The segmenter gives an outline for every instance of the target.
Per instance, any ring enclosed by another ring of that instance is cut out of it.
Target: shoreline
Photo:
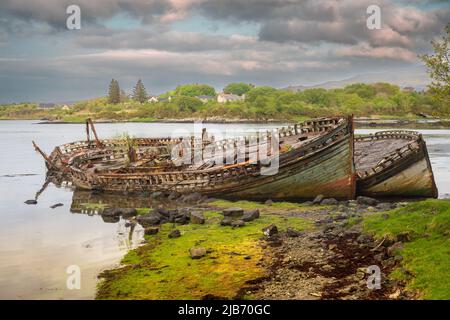
[[[399,119],[391,118],[387,119],[362,117],[360,118],[355,118],[355,127],[359,129],[382,128],[428,129],[446,129],[450,128],[450,119]],[[95,123],[100,124],[138,123],[192,123],[199,122],[211,124],[285,124],[290,125],[296,122],[289,120],[278,120],[274,119],[262,120],[240,119],[199,119],[190,118],[186,119],[156,119],[151,121],[139,120],[113,120],[105,119],[96,120]],[[85,121],[61,121],[26,119],[1,119],[5,121],[11,121],[32,120],[39,121],[34,124],[83,124]]]

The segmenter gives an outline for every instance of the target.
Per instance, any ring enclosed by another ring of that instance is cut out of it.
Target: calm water
[[[45,181],[45,168],[42,158],[32,148],[31,141],[35,140],[44,151],[49,152],[57,145],[70,141],[85,139],[84,125],[79,124],[45,125],[30,121],[0,121],[0,149],[2,153],[0,160],[0,213],[2,220],[0,227],[0,298],[60,299],[94,298],[96,277],[100,271],[117,265],[123,255],[142,241],[142,230],[138,226],[133,230],[125,226],[125,222],[105,223],[100,216],[90,214],[80,209],[80,204],[90,202],[114,203],[128,201],[134,206],[146,207],[154,205],[147,199],[119,199],[115,197],[102,197],[86,192],[74,192],[68,188],[59,188],[51,183],[40,196],[37,205],[27,205],[22,202],[28,199],[32,199]],[[421,130],[427,142],[430,156],[441,197],[450,197],[450,130]],[[131,123],[122,124],[96,124],[97,132],[101,138],[115,137],[125,132],[135,136],[170,136],[174,130],[178,130],[177,135],[194,131],[193,124]],[[210,132],[215,128],[220,132],[229,131],[229,136],[257,130],[261,125],[245,125],[207,124],[206,128]],[[70,290],[66,288],[67,267],[71,265],[78,265],[81,270],[81,290]],[[48,208],[55,203],[63,203],[62,207],[52,209]],[[371,133],[377,130],[358,130],[357,133]],[[275,126],[263,126],[267,129]]]

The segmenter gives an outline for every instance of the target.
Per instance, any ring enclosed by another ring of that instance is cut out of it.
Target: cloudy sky
[[[423,72],[416,55],[430,51],[430,40],[440,35],[446,23],[450,22],[450,2],[435,0],[360,0],[356,1],[340,0],[0,0],[0,103],[25,101],[52,102],[71,101],[105,95],[110,78],[116,78],[124,89],[129,90],[138,78],[142,78],[149,92],[156,95],[184,83],[209,83],[219,90],[227,83],[237,81],[280,87],[291,85],[308,85],[371,73],[386,74],[387,82],[390,74],[405,75],[405,84],[414,76],[404,71],[413,70]],[[81,8],[81,30],[68,30],[66,26],[66,8],[73,3]],[[380,6],[382,29],[370,30],[366,27],[367,7],[373,4]]]

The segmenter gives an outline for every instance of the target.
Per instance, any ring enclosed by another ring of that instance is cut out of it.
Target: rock
[[[183,224],[187,224],[189,222],[190,218],[190,214],[188,213],[178,213],[174,219],[175,224],[176,223]]]
[[[379,253],[375,255],[374,256],[374,260],[379,263],[380,263],[384,260],[385,254],[383,253]]]
[[[196,202],[201,200],[202,199],[202,195],[200,193],[196,192],[188,194],[186,194],[182,196],[180,200],[182,200],[184,202]]]
[[[192,259],[199,259],[206,255],[207,252],[205,248],[201,247],[194,247],[189,249],[189,252]]]
[[[318,195],[317,195],[313,201],[313,204],[320,204],[321,202],[324,198],[325,197],[321,194],[320,194]]]
[[[225,217],[225,218],[221,220],[220,224],[223,226],[231,226],[232,221],[233,221],[231,217]]]
[[[102,216],[109,217],[120,217],[121,213],[120,209],[116,208],[106,208],[100,213]]]
[[[397,242],[387,248],[387,254],[391,257],[392,257],[396,256],[399,251],[400,250],[404,247],[403,246],[402,242]]]
[[[395,208],[395,205],[391,203],[380,203],[376,205],[376,209],[383,211],[385,211],[390,210]]]
[[[37,203],[37,201],[33,199],[29,199],[31,200],[26,200],[24,203],[28,205],[36,205]]]
[[[190,222],[193,224],[203,224],[205,223],[205,219],[203,213],[199,211],[192,211],[190,214]]]
[[[262,229],[264,235],[269,236],[269,237],[278,233],[278,229],[277,229],[276,225],[272,224]]]
[[[357,237],[356,241],[360,243],[368,244],[372,243],[372,237],[368,235],[364,234],[361,234],[361,235]]]
[[[310,205],[313,205],[313,202],[311,201],[307,201],[302,204],[308,206]]]
[[[144,234],[147,235],[153,235],[158,233],[159,231],[159,229],[155,227],[149,227],[144,229]]]
[[[181,234],[180,230],[176,229],[175,229],[171,231],[168,236],[170,238],[177,238],[181,236]]]
[[[298,237],[302,235],[302,233],[301,232],[296,230],[289,227],[288,227],[286,231],[286,235],[289,237]]]
[[[339,203],[336,199],[332,198],[325,198],[327,199],[323,199],[320,203],[322,205],[337,205]]]
[[[357,199],[357,203],[361,205],[373,206],[377,206],[379,203],[380,202],[376,199],[364,196],[358,196]]]
[[[231,224],[232,227],[241,227],[245,225],[245,221],[244,221],[240,219],[238,220],[232,221]]]
[[[101,215],[103,222],[108,223],[116,223],[120,221],[120,216],[115,216]]]
[[[269,206],[273,204],[273,201],[270,199],[269,199],[265,201],[265,205],[269,205]]]
[[[243,214],[242,220],[246,222],[252,221],[260,217],[260,213],[258,209],[254,209],[249,211],[244,212],[244,216]]]
[[[228,208],[223,210],[222,213],[225,217],[239,217],[243,216],[244,212],[245,211],[241,208],[234,207],[232,208]]]
[[[49,207],[52,209],[56,209],[55,208],[63,206],[63,204],[62,203],[59,203],[55,204]]]
[[[251,256],[249,255],[247,255],[245,256],[244,257],[245,260],[250,260],[251,258]]]
[[[162,217],[158,212],[151,210],[148,214],[139,216],[136,219],[138,223],[145,227],[147,226],[151,226],[159,224],[161,221]]]
[[[124,218],[128,218],[133,217],[137,215],[137,210],[134,208],[122,208],[121,211],[122,215]]]

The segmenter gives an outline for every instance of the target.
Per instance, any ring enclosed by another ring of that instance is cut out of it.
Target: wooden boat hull
[[[227,167],[209,170],[150,173],[142,172],[118,174],[90,174],[73,166],[70,167],[73,184],[82,189],[99,189],[107,191],[148,192],[158,191],[183,193],[196,192],[215,196],[264,200],[268,199],[279,200],[310,199],[320,194],[341,199],[350,199],[355,197],[355,173],[353,161],[353,135],[352,118],[350,117],[328,132],[318,124],[317,128],[321,133],[316,139],[302,147],[280,154],[278,170],[275,174],[267,175],[262,174],[263,166],[259,163],[241,163]],[[322,124],[327,121],[322,120]]]
[[[357,182],[357,194],[373,197],[426,197],[437,198],[438,194],[429,157],[427,151],[426,144],[421,135],[411,132],[402,131],[401,135],[408,134],[414,136],[408,144],[389,155],[383,160],[382,165],[375,167],[370,174],[363,176],[358,175]],[[390,134],[388,131],[382,134]],[[399,134],[397,131],[391,134]]]

